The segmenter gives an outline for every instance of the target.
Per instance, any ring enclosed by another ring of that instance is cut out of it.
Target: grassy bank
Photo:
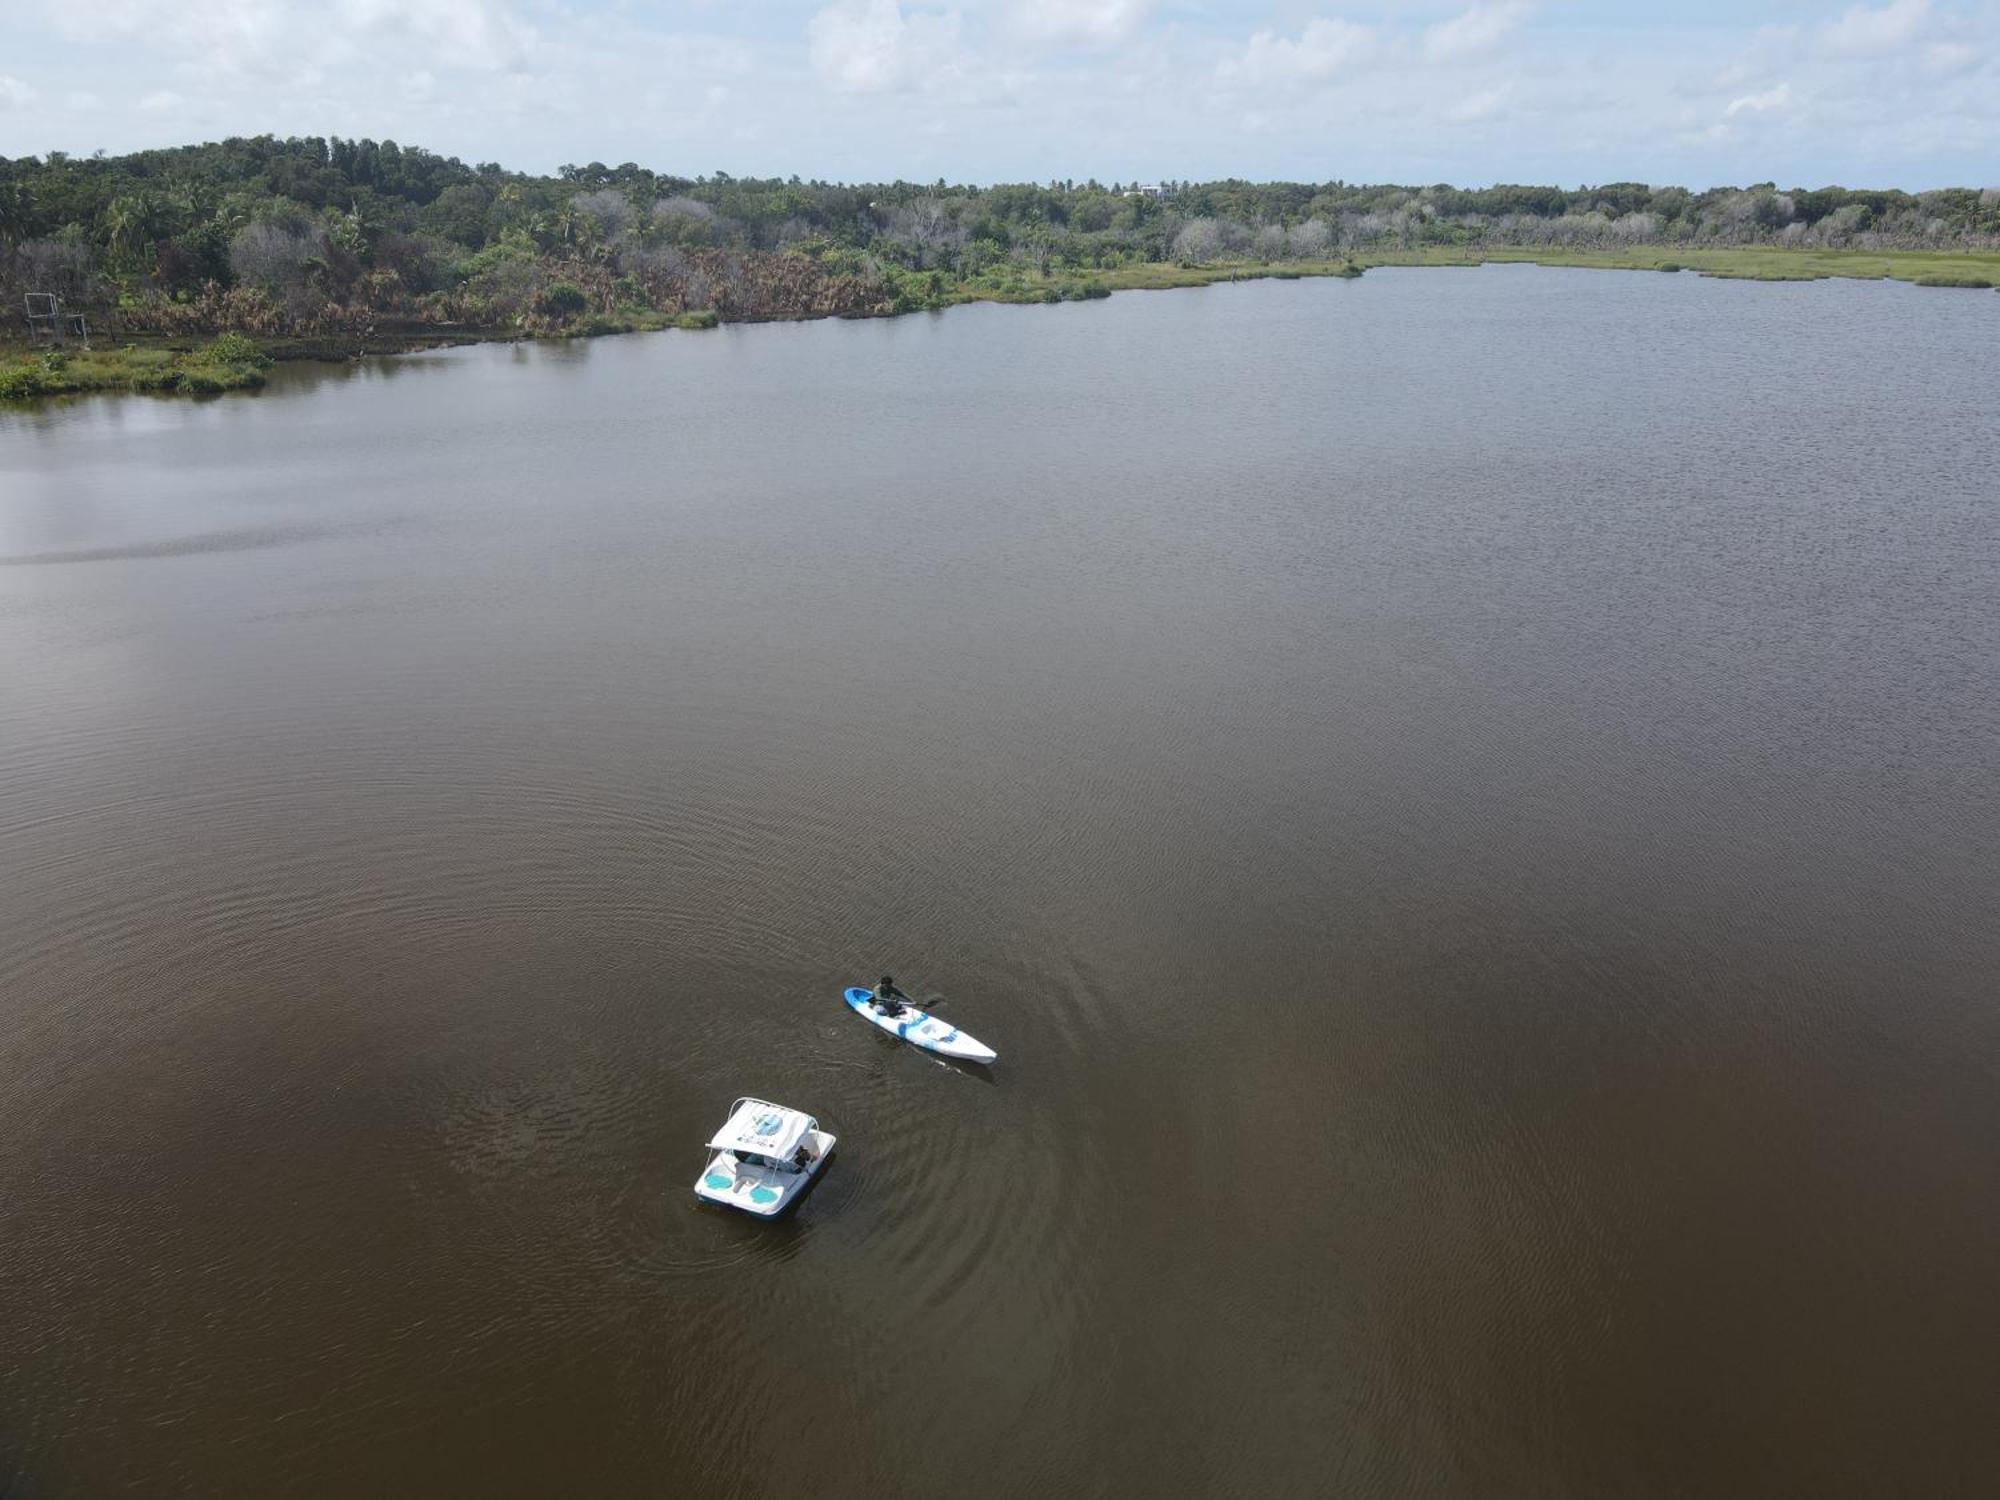
[[[1056,302],[1102,298],[1116,291],[1184,288],[1251,279],[1300,279],[1308,277],[1355,277],[1362,274],[1362,266],[1345,260],[1190,265],[1168,262],[1145,262],[1085,271],[1037,272],[1011,267],[967,279],[948,292],[945,302],[992,301],[1015,303]]]
[[[194,348],[157,336],[139,336],[110,347],[56,349],[0,341],[0,402],[24,402],[49,397],[114,391],[169,395],[207,395],[260,388],[272,363],[284,361],[340,362],[464,344],[512,341],[527,337],[518,330],[463,328],[362,335],[322,335],[257,339],[231,332]],[[701,330],[718,327],[717,314],[708,310],[673,315],[642,310],[623,315],[586,317],[559,336],[582,337],[672,329]]]
[[[1851,251],[1747,247],[1704,249],[1652,244],[1614,251],[1506,246],[1366,252],[1351,259],[1203,264],[1142,262],[1100,269],[1037,271],[1012,265],[953,282],[933,273],[897,273],[895,311],[934,309],[965,302],[1051,303],[1107,297],[1114,291],[1196,287],[1241,280],[1360,276],[1370,266],[1473,267],[1489,263],[1527,263],[1558,267],[1691,272],[1705,276],[1766,281],[1798,281],[1830,278],[1895,279],[1926,287],[1980,290],[2000,285],[2000,252]],[[112,349],[48,351],[0,344],[0,400],[26,400],[73,393],[116,390],[201,395],[257,388],[273,359],[341,359],[450,344],[524,338],[521,329],[462,327],[385,331],[370,335],[255,340],[234,332],[192,349],[157,339],[133,341]],[[617,333],[717,327],[718,315],[708,310],[674,314],[634,307],[611,314],[591,313],[543,336],[586,337]]]
[[[1511,246],[1425,249],[1405,252],[1370,252],[1359,258],[1367,265],[1470,266],[1492,262],[1609,269],[1684,270],[1712,277],[1774,281],[1793,281],[1835,278],[1900,280],[1927,286],[1992,286],[2000,283],[2000,252],[1958,251],[1873,251],[1768,247],[1697,248],[1672,245],[1643,245],[1617,250],[1546,248]]]
[[[180,352],[170,348],[129,346],[116,349],[60,349],[16,354],[0,361],[0,399],[18,399],[107,390],[207,395],[262,386],[271,358],[256,342],[240,334],[226,334],[199,348]]]
[[[1765,247],[1697,248],[1646,244],[1622,250],[1575,249],[1504,246],[1357,252],[1352,259],[1191,265],[1155,261],[1086,272],[1035,273],[1014,268],[969,279],[954,288],[949,301],[1055,302],[1107,295],[1112,291],[1193,287],[1240,280],[1359,276],[1372,266],[1474,267],[1489,263],[1534,264],[1555,267],[1689,272],[1710,277],[1767,281],[1800,281],[1833,278],[1902,280],[1919,286],[1979,289],[2000,286],[2000,252],[1903,251],[1889,252]]]

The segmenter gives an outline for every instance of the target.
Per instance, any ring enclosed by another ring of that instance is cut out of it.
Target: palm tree
[[[195,187],[184,181],[174,181],[159,196],[162,233],[179,236],[202,217]]]
[[[142,192],[114,197],[106,207],[104,221],[108,247],[114,259],[127,265],[136,264],[159,236],[161,206],[151,195]]]
[[[551,219],[551,227],[556,243],[565,246],[573,245],[577,238],[584,216],[578,213],[572,201],[565,201],[561,207],[555,211]]]
[[[28,227],[31,204],[25,188],[14,182],[0,182],[0,242],[10,242],[25,237]]]

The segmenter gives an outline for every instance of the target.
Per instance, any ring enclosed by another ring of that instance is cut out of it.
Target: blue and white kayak
[[[846,1003],[861,1017],[882,1030],[927,1050],[964,1061],[983,1063],[993,1062],[997,1056],[994,1050],[942,1020],[907,1004],[900,1014],[892,1017],[875,1004],[873,991],[863,988],[849,988],[844,991]]]

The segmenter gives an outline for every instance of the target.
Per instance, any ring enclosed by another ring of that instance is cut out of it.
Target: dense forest
[[[1131,265],[1322,262],[1389,249],[1498,246],[1767,245],[1877,249],[1990,249],[2000,245],[2000,191],[1719,188],[1703,192],[1622,182],[1584,189],[1257,183],[841,184],[714,175],[690,178],[594,162],[538,177],[373,140],[260,137],[120,156],[0,158],[0,295],[17,323],[25,291],[54,291],[109,331],[187,336],[233,330],[259,335],[436,328],[584,331],[720,319],[874,314],[942,304],[973,288],[1004,293],[1061,276],[1064,296],[1093,294],[1092,275]]]

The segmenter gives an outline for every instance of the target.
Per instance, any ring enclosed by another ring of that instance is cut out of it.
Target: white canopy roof
[[[793,1154],[814,1121],[801,1112],[759,1100],[745,1098],[710,1142],[710,1149],[753,1153],[782,1160]]]

